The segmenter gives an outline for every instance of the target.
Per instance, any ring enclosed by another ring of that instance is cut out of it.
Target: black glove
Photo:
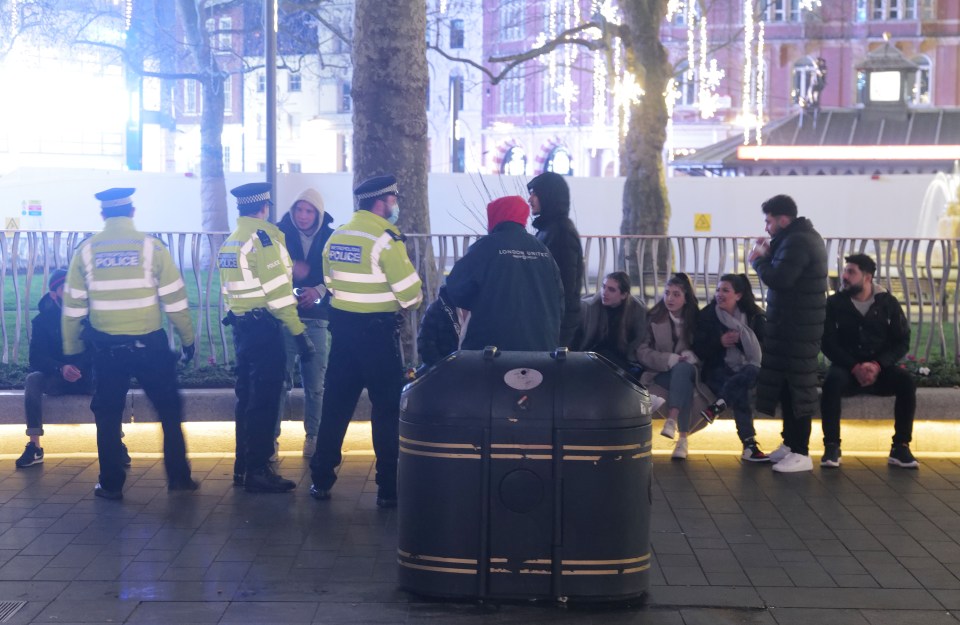
[[[182,363],[186,364],[192,361],[195,355],[195,350],[196,348],[195,343],[188,346],[182,346]]]
[[[302,363],[310,362],[313,358],[316,352],[315,346],[305,332],[295,336],[294,337],[297,346],[297,350]]]

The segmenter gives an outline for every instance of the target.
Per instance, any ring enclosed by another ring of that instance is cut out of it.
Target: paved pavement
[[[936,625],[956,622],[960,603],[960,466],[950,459],[925,458],[919,472],[888,468],[883,457],[844,457],[843,469],[790,475],[774,474],[767,466],[742,466],[733,454],[694,454],[685,462],[673,462],[660,451],[654,457],[653,550],[652,585],[646,606],[612,608],[520,604],[484,605],[431,602],[396,589],[396,512],[376,509],[371,456],[358,452],[348,456],[330,502],[310,500],[304,459],[289,454],[282,459],[282,473],[301,480],[293,495],[250,495],[232,488],[230,458],[194,458],[195,476],[204,482],[197,493],[167,493],[160,460],[135,456],[122,504],[93,498],[96,463],[88,457],[52,457],[41,467],[15,471],[11,460],[0,462],[0,623],[348,623],[465,625],[472,624],[767,624]],[[17,605],[2,602],[26,602],[6,621],[3,616]]]

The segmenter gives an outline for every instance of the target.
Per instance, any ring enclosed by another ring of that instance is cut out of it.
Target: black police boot
[[[109,500],[114,500],[118,501],[123,499],[122,490],[111,490],[104,488],[100,483],[96,483],[94,490],[94,495],[97,497]]]
[[[172,492],[175,491],[194,491],[200,489],[200,483],[194,480],[190,477],[180,478],[168,481],[168,491]]]
[[[376,501],[376,505],[381,508],[396,508],[398,500],[396,492],[379,489]]]
[[[244,488],[246,492],[255,493],[284,493],[292,491],[296,487],[296,483],[280,476],[268,466],[254,472],[249,472],[245,475],[244,482]]]

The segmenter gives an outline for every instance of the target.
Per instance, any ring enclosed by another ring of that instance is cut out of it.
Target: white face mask
[[[398,222],[400,211],[399,203],[395,203],[392,207],[392,211],[387,219],[393,226]]]

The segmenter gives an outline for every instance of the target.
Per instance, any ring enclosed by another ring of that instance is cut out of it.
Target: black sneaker
[[[761,450],[756,442],[749,442],[744,445],[741,459],[748,462],[770,462],[770,457]]]
[[[890,454],[888,458],[888,464],[904,468],[918,468],[919,463],[911,452],[908,445],[894,444],[891,448]]]
[[[828,467],[835,468],[841,466],[842,452],[839,443],[827,443],[820,463],[820,467]]]
[[[331,497],[330,489],[319,488],[314,483],[310,488],[310,496],[317,500],[329,500]]]
[[[125,444],[121,443],[121,457],[123,466],[128,468],[132,466],[132,461],[127,448]]]
[[[717,399],[717,401],[701,411],[701,415],[707,422],[712,424],[717,417],[723,412],[724,412],[727,406],[726,402],[722,399]]]
[[[185,478],[168,481],[168,491],[172,492],[175,491],[197,491],[200,487],[200,483],[189,477]]]
[[[244,491],[251,493],[284,493],[292,491],[296,488],[296,483],[290,480],[283,478],[275,472],[269,466],[255,472],[249,472],[245,475],[244,482]]]
[[[16,468],[24,468],[44,463],[44,450],[32,442],[28,442],[23,453],[15,462]]]
[[[94,493],[96,497],[103,498],[109,500],[114,500],[118,501],[123,499],[122,490],[109,490],[101,486],[98,482],[95,486]]]
[[[378,494],[376,501],[377,507],[382,508],[393,508],[397,507],[398,502],[396,494],[388,495],[382,495]]]

